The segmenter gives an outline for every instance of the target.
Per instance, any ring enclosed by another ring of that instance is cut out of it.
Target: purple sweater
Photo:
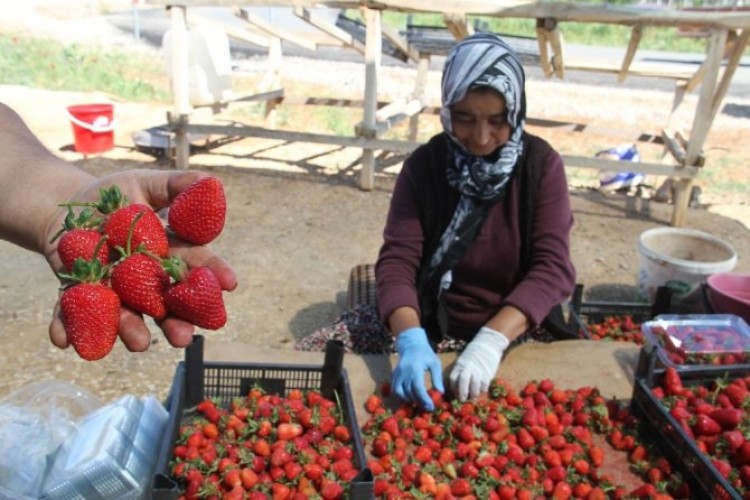
[[[451,288],[444,293],[450,336],[469,340],[505,304],[510,304],[525,313],[532,325],[540,324],[552,308],[566,299],[573,291],[576,277],[569,251],[569,237],[573,222],[567,182],[562,158],[552,149],[547,156],[535,197],[535,207],[531,235],[531,268],[524,276],[518,277],[521,239],[519,213],[521,208],[518,175],[511,180],[506,197],[492,207],[476,240],[454,268]],[[384,231],[384,241],[376,264],[377,296],[381,315],[386,321],[394,310],[404,305],[420,310],[415,282],[421,260],[424,236],[414,192],[416,186],[425,184],[424,174],[436,168],[442,174],[445,168],[435,165],[425,168],[414,163],[415,158],[429,158],[429,154],[418,155],[416,150],[405,162],[396,182]],[[446,183],[438,183],[440,192],[434,195],[456,198],[456,192]],[[420,148],[430,148],[434,140]]]

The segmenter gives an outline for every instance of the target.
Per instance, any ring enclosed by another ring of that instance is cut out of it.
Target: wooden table
[[[498,372],[498,376],[506,380],[519,390],[527,381],[550,379],[560,388],[575,389],[587,385],[595,385],[606,398],[630,399],[640,348],[630,343],[581,340],[568,340],[548,344],[538,343],[523,344],[508,352]],[[225,343],[213,342],[207,337],[204,346],[204,359],[208,361],[223,361],[257,363],[285,363],[323,365],[324,353],[274,349],[264,349],[237,342]],[[344,362],[359,422],[363,424],[366,418],[363,408],[364,400],[377,389],[380,383],[390,380],[394,360],[393,356],[345,354]],[[441,355],[446,377],[456,358],[455,352]]]

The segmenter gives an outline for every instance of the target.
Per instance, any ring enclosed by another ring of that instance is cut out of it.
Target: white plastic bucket
[[[713,273],[732,271],[737,261],[737,254],[729,244],[709,234],[695,230],[669,227],[648,229],[640,235],[637,245],[639,257],[639,267],[637,279],[639,298],[653,303],[658,286],[668,286],[672,292],[672,304],[678,309],[701,311],[703,307],[702,283]]]

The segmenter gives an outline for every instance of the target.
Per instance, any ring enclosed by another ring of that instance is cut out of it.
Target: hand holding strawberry
[[[154,209],[149,211],[141,210],[144,216],[149,212],[158,218],[159,211],[168,207],[173,200],[190,186],[206,176],[197,172],[164,172],[148,170],[134,170],[118,173],[99,179],[87,176],[88,184],[81,184],[81,179],[75,179],[79,186],[77,193],[71,197],[71,204],[85,202],[90,206],[98,203],[101,192],[115,185],[119,187],[121,194],[129,200],[130,205],[139,204]],[[182,259],[188,268],[206,267],[212,270],[220,291],[230,291],[237,287],[236,275],[228,264],[206,246],[194,246],[178,240],[170,242],[169,253]],[[117,331],[122,341],[131,352],[145,351],[151,343],[151,332],[138,312],[123,307]],[[158,323],[170,344],[176,347],[185,347],[191,343],[195,325],[169,313]],[[48,225],[49,234],[45,239],[43,252],[54,272],[66,272],[57,240],[53,239],[68,213],[68,208],[58,211]],[[70,343],[58,303],[50,328],[50,339],[57,347],[66,348]],[[154,253],[163,253],[162,249]],[[164,223],[160,222],[163,231]]]

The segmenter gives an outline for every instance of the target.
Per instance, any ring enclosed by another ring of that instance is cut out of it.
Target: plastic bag
[[[600,176],[600,189],[610,191],[628,190],[631,188],[635,188],[644,183],[645,175],[638,173],[625,171],[621,172],[603,171]],[[640,156],[636,146],[633,144],[623,144],[597,153],[595,157],[621,161],[636,162],[640,162]]]
[[[43,481],[50,459],[65,438],[75,426],[78,419],[100,407],[101,401],[86,391],[67,382],[51,380],[29,384],[10,393],[0,401],[0,498],[25,499],[39,497]]]

